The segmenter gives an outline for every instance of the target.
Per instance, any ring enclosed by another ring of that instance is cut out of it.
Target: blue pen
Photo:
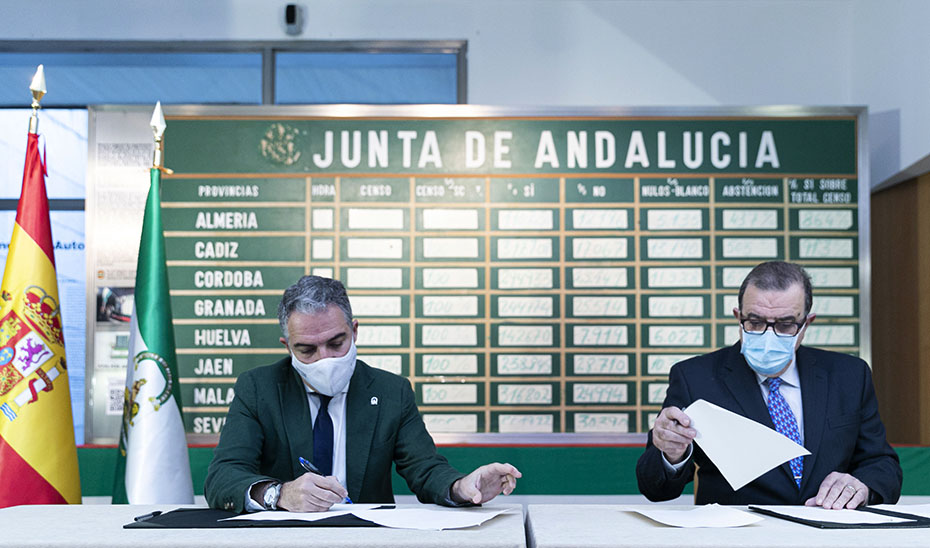
[[[319,470],[319,469],[309,461],[302,457],[298,457],[299,463],[306,471],[320,476],[324,476]],[[354,504],[352,500],[346,495],[344,502],[348,504]]]

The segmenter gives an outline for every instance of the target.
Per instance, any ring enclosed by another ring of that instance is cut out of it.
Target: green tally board
[[[387,107],[381,117],[271,116],[169,117],[165,157],[174,174],[164,178],[162,201],[185,422],[189,433],[214,435],[221,430],[237,374],[282,356],[275,310],[282,290],[306,273],[334,276],[346,283],[359,323],[359,356],[371,364],[409,377],[431,432],[470,433],[578,432],[604,434],[647,431],[664,398],[669,369],[676,361],[732,343],[738,336],[732,314],[740,281],[755,263],[772,259],[798,261],[810,269],[816,290],[815,309],[821,319],[809,329],[805,343],[856,354],[860,349],[857,116],[613,116],[481,117],[468,114],[421,118],[396,115]]]

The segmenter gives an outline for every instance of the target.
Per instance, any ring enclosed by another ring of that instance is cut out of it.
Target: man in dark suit
[[[697,469],[696,500],[697,504],[779,504],[819,506],[826,508],[855,508],[863,504],[896,503],[901,493],[902,474],[897,455],[887,442],[880,417],[869,368],[865,362],[849,355],[800,346],[806,330],[816,317],[811,311],[812,291],[809,276],[800,266],[783,262],[766,262],[755,267],[743,281],[734,315],[740,325],[740,343],[675,365],[671,369],[666,397],[636,468],[639,489],[649,500],[658,501],[678,497]],[[812,454],[775,468],[734,492],[714,464],[693,441],[697,433],[683,409],[700,398],[775,429],[803,444]]]
[[[345,288],[339,281],[306,275],[285,291],[277,312],[284,336],[280,340],[291,355],[276,363],[245,372],[236,380],[235,395],[205,481],[205,496],[211,507],[239,512],[272,509],[295,511],[322,511],[347,498],[358,503],[392,502],[391,465],[396,462],[397,470],[420,501],[453,506],[484,503],[501,493],[510,494],[522,473],[509,464],[491,463],[464,476],[439,455],[416,407],[412,389],[407,379],[371,367],[356,358],[357,321],[353,317]],[[301,464],[302,456],[313,462]]]

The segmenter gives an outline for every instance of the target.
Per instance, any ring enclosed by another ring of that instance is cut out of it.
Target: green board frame
[[[504,108],[463,106],[295,107],[174,106],[167,108],[166,160],[174,174],[166,176],[163,204],[182,386],[206,406],[183,402],[190,434],[199,415],[200,440],[210,443],[227,390],[247,360],[236,360],[235,374],[223,379],[194,374],[190,364],[255,355],[271,357],[278,346],[273,308],[283,287],[303,273],[340,277],[346,283],[360,322],[360,356],[410,378],[428,424],[450,426],[433,432],[466,441],[472,435],[545,435],[548,444],[569,435],[596,443],[638,439],[658,410],[670,360],[713,350],[726,342],[733,319],[725,308],[735,292],[732,281],[760,260],[781,259],[801,262],[825,282],[814,294],[833,297],[834,315],[822,316],[829,348],[870,358],[868,176],[864,167],[865,107],[733,107],[689,109]],[[465,385],[465,390],[431,390],[425,403],[422,386]],[[236,347],[234,334],[249,330],[251,347]],[[605,400],[575,401],[576,386]],[[521,401],[519,394],[531,394],[547,385],[546,398]],[[232,353],[202,344],[211,340],[233,347]],[[512,369],[502,373],[497,364],[502,354]],[[499,389],[519,386],[501,402]],[[204,313],[204,300],[213,300],[213,314]],[[261,299],[264,312],[254,312],[255,299]]]

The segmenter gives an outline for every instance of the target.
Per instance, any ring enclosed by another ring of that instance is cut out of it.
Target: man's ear
[[[288,346],[288,342],[286,338],[282,337],[280,337],[279,340],[286,349],[290,350]]]
[[[352,322],[352,326],[353,340],[357,342],[358,321],[357,319],[353,319]]]
[[[738,307],[734,307],[733,310],[733,314],[735,318],[739,321],[741,319],[741,315],[740,310]],[[743,330],[741,324],[739,330],[738,328],[739,336],[739,340],[742,345],[743,341]]]
[[[799,333],[795,348],[798,348],[801,344],[806,334],[807,326],[814,322],[816,318],[816,314],[810,313],[807,317],[803,332]]]

